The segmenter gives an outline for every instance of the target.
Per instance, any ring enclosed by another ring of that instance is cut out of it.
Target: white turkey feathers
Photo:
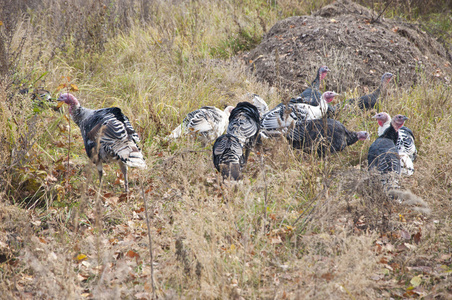
[[[228,119],[233,107],[231,106],[226,107],[224,111],[212,106],[206,106],[189,113],[187,115],[179,126],[174,129],[167,139],[172,139],[179,138],[181,135],[186,134],[197,136],[200,141],[205,144],[208,144],[224,133],[228,124]]]

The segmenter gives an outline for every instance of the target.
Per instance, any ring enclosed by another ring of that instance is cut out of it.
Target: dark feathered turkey
[[[286,137],[290,143],[294,148],[303,149],[307,151],[317,151],[318,155],[321,157],[325,155],[326,151],[335,152],[341,151],[360,140],[366,140],[369,136],[366,131],[349,131],[343,124],[336,120],[323,118],[325,119],[298,121],[293,129],[290,129]]]
[[[417,156],[417,150],[415,144],[415,138],[412,130],[405,126],[402,126],[398,131],[398,139],[396,143],[396,146],[399,152],[401,159],[401,170],[402,174],[410,176],[414,173],[414,167],[413,163]],[[381,112],[376,114],[373,118],[377,119],[379,126],[378,131],[378,135],[381,136],[387,128],[389,128],[391,123],[391,119],[389,114],[385,112]]]
[[[245,159],[242,146],[238,138],[232,135],[227,133],[217,138],[213,146],[213,162],[215,167],[221,174],[223,178],[230,178],[235,180],[239,180],[242,176],[241,170],[245,163]]]
[[[319,104],[321,98],[320,85],[321,81],[325,78],[327,74],[330,70],[327,66],[321,66],[318,70],[316,76],[314,80],[309,87],[302,92],[299,97],[298,97],[293,100],[298,102],[296,103],[306,103],[315,106]]]
[[[368,165],[369,169],[376,168],[379,172],[383,174],[393,172],[400,174],[401,171],[400,158],[396,143],[398,139],[398,131],[403,125],[407,117],[402,115],[396,115],[391,122],[391,126],[388,127],[383,134],[376,139],[372,144],[369,149],[368,156]]]
[[[124,176],[125,187],[126,193],[128,189],[127,166],[145,169],[147,167],[140,149],[137,144],[140,140],[138,135],[133,128],[128,118],[122,113],[120,108],[114,107],[95,110],[89,109],[81,106],[78,101],[71,93],[61,94],[58,100],[69,105],[69,111],[73,120],[80,128],[82,137],[84,141],[85,149],[88,156],[98,169],[100,180],[102,180],[103,170],[102,164],[117,160]]]
[[[317,71],[316,77],[309,87],[306,89],[297,97],[290,99],[289,103],[304,103],[315,106],[319,105],[322,95],[320,91],[320,84],[330,70],[327,66],[321,66]],[[327,111],[330,116],[333,116],[335,112],[335,108],[328,104],[328,109]]]
[[[255,146],[260,129],[261,123],[259,112],[256,106],[248,102],[239,102],[236,106],[232,111],[229,118],[229,124],[227,129],[227,133],[234,136],[238,138],[244,150],[245,164],[251,149]]]
[[[378,101],[381,92],[385,90],[389,82],[392,78],[393,76],[394,75],[388,72],[383,74],[380,84],[377,89],[372,92],[372,93],[365,95],[361,97],[357,100],[355,99],[351,99],[347,100],[350,104],[354,104],[357,102],[359,108],[364,110],[365,109],[369,109],[374,108]]]

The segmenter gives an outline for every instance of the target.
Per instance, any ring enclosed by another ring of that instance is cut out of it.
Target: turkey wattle
[[[179,137],[183,134],[189,134],[196,135],[201,142],[208,145],[218,137],[223,134],[227,127],[230,113],[234,107],[230,106],[226,107],[224,111],[212,106],[206,106],[189,113],[178,127],[174,129],[167,139],[174,139]]]
[[[327,113],[328,105],[338,94],[331,91],[326,91],[321,97],[319,105],[315,106],[303,103],[289,103],[286,105],[282,103],[280,104],[269,112],[262,118],[261,125],[261,130],[264,137],[267,137],[275,135],[279,135],[287,128],[294,125],[299,120],[307,120],[320,119]]]
[[[357,100],[355,99],[350,99],[346,101],[350,103],[351,104],[353,104],[357,102],[359,108],[364,110],[365,109],[369,109],[374,108],[378,101],[380,95],[382,91],[385,91],[388,84],[393,77],[393,74],[387,72],[382,75],[380,84],[377,89],[372,92],[372,93],[362,96]]]
[[[295,148],[307,150],[308,152],[312,150],[317,152],[320,157],[323,157],[328,150],[333,153],[341,151],[360,140],[364,140],[368,139],[369,135],[366,131],[350,131],[341,123],[333,119],[318,119],[316,120],[302,120],[297,122],[294,128],[290,129],[286,137],[291,145]]]
[[[128,192],[128,186],[127,167],[136,167],[142,169],[146,169],[146,164],[140,149],[137,144],[140,140],[138,135],[133,128],[127,117],[121,111],[121,109],[116,107],[94,110],[82,107],[76,97],[68,93],[59,95],[58,100],[69,105],[69,112],[74,122],[79,126],[84,143],[86,152],[91,161],[96,165],[99,174],[100,182],[102,182],[103,169],[102,164],[117,161],[124,176],[125,187],[125,191]]]

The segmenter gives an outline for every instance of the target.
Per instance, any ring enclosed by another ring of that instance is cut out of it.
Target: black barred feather
[[[245,163],[245,159],[242,146],[238,138],[232,135],[227,133],[217,138],[213,146],[213,162],[215,167],[221,174],[223,178],[231,178],[237,180],[241,178],[241,170]]]
[[[74,121],[80,128],[82,137],[84,141],[85,149],[88,156],[97,167],[100,179],[102,179],[103,169],[102,164],[117,160],[124,176],[125,187],[126,193],[128,190],[127,167],[146,168],[146,163],[140,149],[137,144],[140,140],[138,135],[133,128],[128,118],[122,113],[121,109],[116,107],[93,110],[82,107],[74,96],[70,94],[61,94],[57,101],[62,101],[69,105],[71,115]]]
[[[396,143],[396,147],[398,148],[400,152],[406,153],[410,158],[414,162],[417,156],[417,150],[415,144],[415,138],[413,133],[412,130],[407,127],[404,126],[399,129],[398,133],[399,137]]]

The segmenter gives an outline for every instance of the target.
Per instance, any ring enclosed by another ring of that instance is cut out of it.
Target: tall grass
[[[59,1],[36,1],[27,6],[23,2],[5,1],[2,7],[2,19],[7,9],[15,9],[16,23],[4,19],[0,34],[7,40],[5,56],[9,67],[0,84],[0,171],[0,283],[4,298],[150,298],[152,294],[149,247],[143,201],[138,182],[143,182],[148,202],[153,246],[156,294],[162,298],[221,298],[225,299],[288,298],[356,298],[397,297],[410,290],[410,280],[417,275],[415,257],[419,254],[435,257],[423,262],[435,270],[438,263],[451,268],[447,255],[450,244],[450,213],[451,165],[444,157],[451,157],[451,86],[422,82],[410,90],[390,89],[381,109],[392,114],[403,113],[411,118],[406,124],[415,132],[419,155],[414,176],[403,181],[403,185],[428,202],[432,209],[430,218],[386,198],[365,171],[368,142],[356,144],[343,152],[320,159],[314,155],[295,151],[283,140],[271,141],[264,145],[265,152],[251,154],[243,182],[222,183],[212,165],[210,147],[203,148],[193,140],[181,140],[169,144],[162,139],[191,111],[204,105],[224,106],[247,100],[246,93],[253,92],[262,96],[272,108],[281,101],[283,92],[255,80],[235,56],[253,47],[277,20],[296,14],[307,13],[328,2],[270,1],[77,1],[68,6]],[[43,86],[56,95],[72,83],[78,87],[76,94],[83,105],[90,108],[117,106],[128,116],[142,138],[142,148],[150,168],[145,171],[132,170],[130,176],[132,194],[124,197],[117,166],[105,166],[104,186],[97,202],[98,181],[85,154],[79,129],[65,118],[68,112],[36,107],[27,95],[18,94],[19,88]],[[350,129],[370,131],[375,139],[377,126],[366,113],[349,113],[341,117]],[[443,296],[450,288],[442,274],[433,281],[423,280],[423,288]],[[420,227],[423,235],[419,243],[400,237],[400,229],[416,234]],[[417,250],[404,249],[405,244],[416,246]]]

